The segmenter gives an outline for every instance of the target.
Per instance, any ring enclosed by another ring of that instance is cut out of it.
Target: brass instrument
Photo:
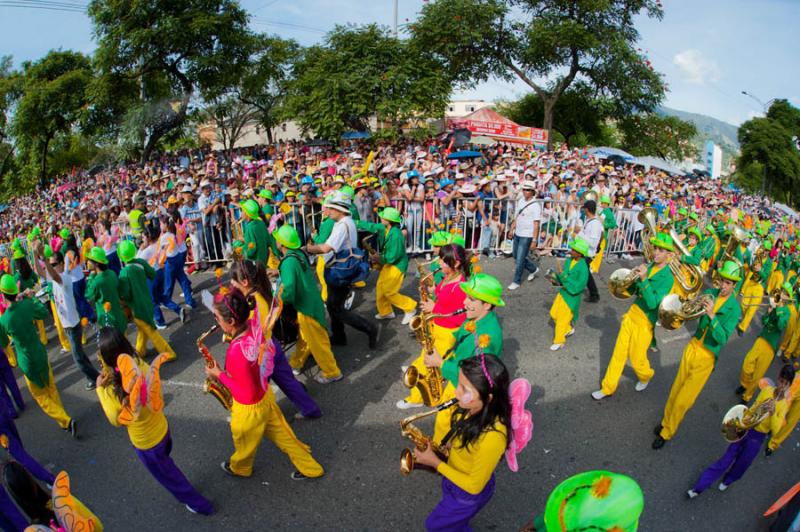
[[[775,412],[775,398],[770,398],[753,408],[748,408],[744,405],[736,405],[729,409],[723,418],[721,430],[724,438],[731,443],[739,441],[746,435],[749,430],[758,425]]]
[[[608,287],[611,294],[615,299],[624,300],[634,296],[630,291],[636,280],[640,278],[639,273],[634,269],[620,268],[611,273],[608,282]]]
[[[746,296],[742,295],[742,301],[741,303],[743,307],[754,307],[770,306],[774,304],[776,306],[783,302],[791,301],[791,296],[784,296],[783,291],[781,287],[777,287],[770,292],[768,296],[769,300],[765,302],[761,302],[756,304],[746,303],[743,299],[752,299],[754,296]]]
[[[230,411],[232,406],[232,396],[230,390],[216,378],[211,377],[207,377],[204,386],[204,392],[213,395],[220,403],[224,409]],[[208,368],[212,368],[219,365],[217,363],[204,343],[205,339],[218,329],[218,325],[214,325],[197,339],[197,347],[205,361]]]
[[[657,235],[658,227],[658,214],[657,209],[650,207],[641,210],[637,216],[637,220],[644,225],[641,236],[643,254],[646,262],[651,262],[654,260],[653,247],[649,240]]]
[[[702,316],[705,312],[705,306],[708,301],[714,301],[714,297],[709,294],[702,294],[688,299],[682,300],[678,294],[668,294],[659,305],[658,312],[659,321],[664,328],[668,330],[673,330],[682,326],[685,321],[696,319]]]
[[[768,255],[768,251],[761,245],[757,250],[752,260],[750,267],[751,274],[750,278],[753,282],[760,283],[762,280],[762,274],[763,264]],[[759,266],[758,270],[754,269],[755,264]]]
[[[741,261],[735,257],[734,253],[737,247],[748,242],[747,234],[744,230],[737,226],[733,226],[725,248],[723,254],[718,262],[720,266],[727,261],[734,261],[743,272],[743,265]],[[718,271],[715,269],[712,273],[712,283],[715,288],[719,288],[721,281]]]
[[[370,269],[380,269],[380,264],[376,261],[373,258],[377,252],[376,251],[369,242],[373,235],[369,234],[361,239],[361,247],[366,251],[370,265]]]
[[[428,417],[453,406],[458,403],[458,399],[455,398],[440,405],[432,410],[407,417],[400,421],[401,435],[410,439],[418,450],[423,451],[430,445],[433,451],[445,459],[449,453],[447,448],[438,445],[429,438],[418,428],[413,423],[420,419]],[[413,470],[415,466],[415,460],[411,449],[406,448],[401,452],[400,463],[400,471],[403,476],[408,476]]]
[[[703,287],[704,280],[704,273],[700,266],[681,263],[679,257],[673,254],[668,264],[675,280],[688,295],[690,298]],[[673,228],[669,232],[675,246],[682,256],[687,256],[691,254]]]

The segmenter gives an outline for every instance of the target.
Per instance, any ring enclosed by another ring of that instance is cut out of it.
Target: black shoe
[[[372,331],[369,335],[369,338],[368,345],[370,349],[375,349],[377,345],[379,334],[380,329],[376,327]]]
[[[656,437],[656,438],[652,443],[651,447],[655,450],[661,449],[665,444],[667,440],[663,439],[660,435]]]
[[[771,449],[767,447],[765,450],[765,457],[768,457],[772,455],[774,451]]]
[[[745,391],[745,387],[740,385],[740,386],[736,388],[734,393],[737,395],[740,395],[744,393]]]
[[[660,436],[660,433],[663,427],[660,423],[654,428],[653,433],[656,436]]]
[[[736,330],[737,333],[739,337],[742,337],[744,333],[742,330],[737,327]]]
[[[292,480],[305,480],[309,478],[298,471],[295,471],[290,474]]]
[[[75,439],[78,439],[77,431],[77,427],[75,422],[74,419],[71,419],[67,428],[63,429],[68,432],[69,432],[71,436]]]
[[[220,465],[221,469],[227,474],[234,477],[240,476],[231,470],[229,462],[222,462]]]
[[[594,303],[599,302],[600,299],[598,294],[594,296],[588,296],[583,300],[586,302],[590,303]]]

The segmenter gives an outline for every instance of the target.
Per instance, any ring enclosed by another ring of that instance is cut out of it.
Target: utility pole
[[[399,39],[398,28],[398,0],[393,0],[393,31],[395,39]]]

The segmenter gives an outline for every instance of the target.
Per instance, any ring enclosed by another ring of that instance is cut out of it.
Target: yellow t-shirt
[[[491,477],[506,449],[507,437],[507,430],[505,426],[497,424],[494,430],[487,430],[482,433],[478,440],[466,448],[461,448],[461,442],[457,440],[453,442],[447,462],[443,462],[438,466],[437,471],[465,491],[474,495],[482,491]]]
[[[772,415],[763,420],[761,423],[754,427],[758,432],[765,433],[770,433],[774,434],[778,432],[785,422],[785,418],[788,407],[788,402],[785,398],[775,402],[775,409]],[[760,385],[762,388],[751,409],[755,408],[760,404],[773,397],[774,391],[774,387],[770,385]]]

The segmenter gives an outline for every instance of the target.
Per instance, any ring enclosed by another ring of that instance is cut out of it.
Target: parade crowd
[[[551,152],[501,144],[481,150],[481,157],[459,155],[446,140],[422,142],[351,142],[338,147],[290,142],[224,152],[192,150],[160,155],[147,163],[75,171],[10,202],[0,214],[0,348],[0,441],[12,460],[4,464],[6,482],[0,490],[0,528],[17,532],[32,524],[102,530],[101,519],[72,495],[67,472],[52,473],[26,452],[15,424],[27,407],[16,381],[20,373],[35,403],[67,433],[78,438],[78,422],[65,410],[49,360],[47,329],[52,322],[57,346],[71,356],[111,425],[126,428],[135,455],[158,482],[192,513],[214,514],[215,505],[197,490],[170,456],[172,443],[159,376],[178,355],[161,333],[172,315],[183,323],[204,303],[227,342],[224,362],[207,358],[206,386],[229,412],[233,453],[219,465],[225,475],[249,477],[263,437],[273,442],[293,463],[292,480],[321,478],[326,471],[289,426],[271,388],[276,385],[298,409],[297,419],[319,418],[323,411],[298,378],[302,373],[324,386],[343,380],[335,348],[365,340],[369,350],[381,351],[381,322],[396,319],[413,329],[420,344],[420,355],[401,368],[409,395],[396,401],[398,412],[428,407],[436,420],[428,436],[413,424],[423,417],[404,420],[403,433],[412,443],[402,462],[407,471],[426,468],[442,475],[442,496],[423,524],[429,531],[469,530],[469,521],[490,501],[495,489],[495,470],[503,457],[511,471],[532,435],[531,382],[512,376],[503,361],[504,332],[498,314],[505,306],[503,290],[521,290],[538,276],[559,287],[548,314],[553,322],[552,351],[564,349],[575,332],[581,307],[602,298],[594,277],[603,261],[639,264],[613,272],[611,295],[633,302],[622,318],[613,353],[594,400],[601,401],[615,393],[626,363],[637,376],[636,392],[644,392],[654,374],[647,354],[657,348],[656,327],[697,326],[684,352],[651,447],[657,451],[674,439],[731,336],[759,328],[759,335],[745,358],[737,391],[743,404],[726,418],[731,443],[725,455],[708,467],[686,493],[692,499],[718,481],[719,491],[740,479],[763,447],[767,456],[779,450],[800,419],[800,378],[794,376],[800,356],[800,262],[798,224],[764,197],[747,195],[715,178],[679,175],[605,159],[565,146]],[[589,471],[565,480],[552,493],[542,513],[525,526],[527,530],[636,530],[645,499],[634,478],[607,471]],[[483,272],[481,262],[505,255],[515,262],[509,284]],[[193,274],[213,270],[217,286],[201,295],[192,285]],[[375,290],[374,310],[354,306],[355,290]],[[542,261],[554,264],[546,273],[539,272]]]

